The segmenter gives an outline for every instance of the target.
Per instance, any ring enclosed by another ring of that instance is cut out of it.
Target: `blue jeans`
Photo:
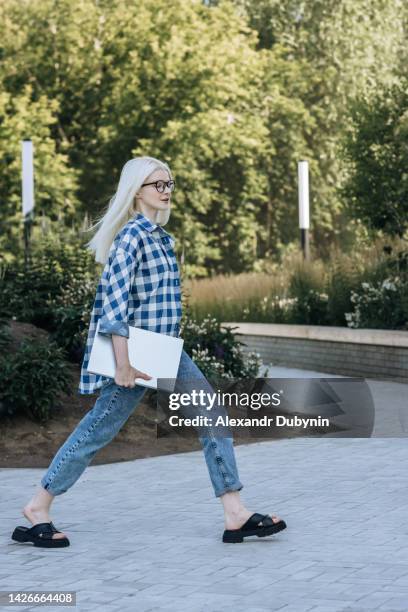
[[[148,388],[139,385],[129,388],[117,385],[113,379],[100,389],[99,396],[93,407],[82,419],[58,451],[41,481],[41,485],[51,494],[55,496],[66,492],[77,480],[84,471],[98,450],[108,444],[115,436],[131,415]],[[204,436],[199,437],[203,450],[210,478],[216,498],[227,492],[241,490],[243,486],[239,479],[235,458],[232,437],[215,436],[211,427],[206,427]],[[177,391],[189,392],[192,379],[195,387],[199,384],[200,388],[212,393],[213,390],[201,371],[183,349],[177,377]],[[204,414],[200,406],[197,413]]]

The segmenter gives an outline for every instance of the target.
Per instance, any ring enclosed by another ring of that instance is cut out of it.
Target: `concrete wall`
[[[245,352],[254,351],[259,352],[264,363],[350,376],[390,380],[408,383],[408,332],[381,330],[358,330],[335,327],[265,324],[237,323],[223,323],[229,326],[240,326],[234,332],[237,338],[248,346],[242,348]]]

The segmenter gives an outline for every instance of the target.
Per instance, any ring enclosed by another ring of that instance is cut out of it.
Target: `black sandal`
[[[18,542],[32,542],[36,547],[54,548],[65,547],[70,545],[69,539],[65,537],[63,538],[53,539],[53,533],[62,533],[56,529],[53,523],[49,522],[50,523],[39,523],[30,528],[23,526],[16,527],[12,535],[12,539]]]
[[[243,538],[246,537],[255,535],[259,537],[264,537],[278,532],[288,527],[283,519],[275,523],[269,515],[262,515],[258,513],[254,513],[241,528],[233,530],[225,530],[223,536],[222,541],[226,543],[239,543],[243,542]]]

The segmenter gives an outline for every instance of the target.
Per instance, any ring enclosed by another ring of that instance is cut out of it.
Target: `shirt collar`
[[[159,225],[154,223],[140,212],[136,212],[133,218],[142,228],[150,232],[157,230],[165,235],[170,236],[163,227]]]

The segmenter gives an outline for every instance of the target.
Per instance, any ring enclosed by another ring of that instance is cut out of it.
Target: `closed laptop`
[[[131,366],[152,377],[149,381],[139,378],[135,379],[136,384],[156,389],[158,379],[164,379],[160,383],[160,388],[164,388],[169,391],[173,390],[174,382],[177,376],[183,345],[183,339],[138,328],[129,324],[128,353]],[[92,373],[114,378],[116,369],[116,361],[111,336],[98,333],[100,321],[98,321],[87,370]]]

